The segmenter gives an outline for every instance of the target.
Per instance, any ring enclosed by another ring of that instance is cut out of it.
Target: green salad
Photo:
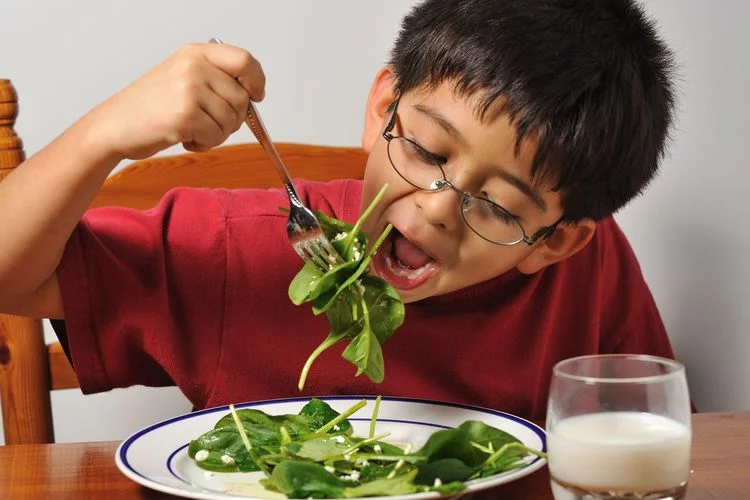
[[[309,370],[316,358],[325,350],[342,341],[350,342],[341,355],[357,367],[356,375],[366,374],[374,383],[382,382],[384,375],[384,363],[381,345],[403,322],[405,311],[404,305],[395,289],[387,282],[375,276],[368,275],[367,271],[372,257],[392,229],[391,225],[387,226],[374,244],[368,249],[367,237],[360,230],[362,224],[372,211],[387,189],[385,184],[354,226],[335,219],[319,211],[315,212],[323,231],[342,258],[342,263],[331,267],[328,271],[324,272],[314,265],[307,262],[290,284],[288,292],[291,300],[296,306],[311,301],[313,313],[317,315],[325,313],[330,323],[330,333],[306,360],[297,386],[302,390]]]
[[[269,415],[257,409],[233,409],[219,420],[212,429],[189,443],[188,454],[200,468],[216,472],[244,472],[261,471],[266,476],[259,481],[265,489],[284,494],[291,498],[349,498],[398,495],[432,491],[444,494],[457,493],[466,488],[465,481],[490,476],[525,466],[529,454],[544,456],[544,454],[526,447],[515,437],[501,430],[473,420],[467,421],[455,428],[435,431],[419,449],[412,451],[410,445],[387,443],[387,433],[375,434],[380,397],[375,402],[370,423],[368,436],[355,436],[348,418],[367,404],[364,399],[340,414],[320,399],[312,398],[297,414]]]

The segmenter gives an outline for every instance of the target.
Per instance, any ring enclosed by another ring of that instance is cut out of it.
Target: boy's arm
[[[53,273],[39,288],[30,294],[9,300],[4,306],[7,311],[11,314],[40,318],[59,319],[64,319],[64,313],[61,292],[56,272]]]
[[[112,170],[122,159],[142,159],[179,142],[189,151],[203,151],[220,144],[243,123],[250,97],[259,101],[264,95],[265,78],[259,64],[248,52],[228,45],[201,44],[187,46],[84,116],[54,141],[14,170],[0,185],[0,312],[47,317],[62,317],[60,294],[55,273],[70,234]]]

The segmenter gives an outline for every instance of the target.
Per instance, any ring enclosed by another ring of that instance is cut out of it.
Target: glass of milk
[[[660,500],[684,498],[690,472],[691,426],[691,408],[684,366],[676,361],[653,356],[624,354],[584,356],[560,361],[553,370],[546,424],[548,445],[548,463],[555,500],[634,499]]]

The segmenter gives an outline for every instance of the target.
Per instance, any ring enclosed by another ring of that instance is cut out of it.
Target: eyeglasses
[[[396,172],[409,184],[419,189],[430,192],[436,192],[449,188],[460,194],[460,205],[462,217],[469,228],[480,237],[496,245],[511,246],[522,242],[528,245],[532,245],[555,230],[562,218],[551,225],[541,228],[529,238],[515,216],[498,204],[487,198],[472,195],[458,188],[446,177],[441,160],[409,138],[391,134],[397,120],[397,109],[399,101],[393,103],[393,114],[382,135],[387,142],[387,151],[391,164]]]

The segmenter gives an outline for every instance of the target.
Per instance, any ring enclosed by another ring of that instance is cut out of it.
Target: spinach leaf
[[[330,460],[342,456],[349,447],[343,440],[338,440],[332,437],[324,437],[302,442],[302,447],[295,453],[299,457],[309,459],[318,462]]]
[[[491,454],[484,462],[481,469],[477,475],[480,477],[485,477],[518,468],[523,467],[525,463],[525,458],[530,454],[546,458],[545,454],[528,448],[519,441],[509,443],[504,445],[498,450]]]
[[[380,191],[355,225],[334,219],[321,212],[315,212],[322,229],[344,261],[325,272],[310,264],[306,263],[292,281],[289,288],[289,297],[296,306],[311,301],[313,313],[317,315],[326,313],[331,331],[309,356],[302,369],[298,385],[302,391],[311,366],[320,354],[337,343],[348,340],[349,344],[341,355],[357,367],[356,376],[364,373],[376,383],[382,382],[384,375],[384,361],[380,344],[386,340],[403,322],[405,313],[404,305],[395,289],[388,283],[377,277],[367,275],[371,259],[392,228],[388,226],[368,251],[367,237],[358,229],[384,194],[387,184]]]
[[[362,215],[355,226],[328,216],[322,212],[318,212],[319,216],[318,219],[322,229],[329,239],[336,250],[343,258],[345,262],[355,262],[360,260],[367,245],[367,239],[364,234],[360,232],[359,228],[379,200],[381,195],[377,195],[375,200]]]
[[[384,363],[382,351],[379,339],[370,327],[369,318],[366,317],[365,323],[362,328],[351,341],[342,354],[343,357],[358,367],[357,376],[364,372],[373,382],[378,383],[382,382],[384,377]]]
[[[418,471],[415,469],[402,475],[391,478],[386,478],[376,479],[356,487],[348,487],[343,490],[343,494],[344,498],[349,498],[379,496],[403,495],[417,492],[417,488],[414,484],[414,478]]]
[[[375,450],[375,446],[379,447],[379,452],[385,455],[398,456],[404,455],[404,450],[401,448],[395,445],[381,441],[376,442],[362,447],[361,450],[365,452],[377,453]]]
[[[319,429],[329,422],[341,415],[325,402],[317,398],[312,398],[301,410],[299,415],[307,419],[311,432]],[[350,422],[345,419],[338,423],[338,432],[351,434],[352,430]]]
[[[249,457],[236,427],[225,427],[215,428],[190,442],[188,448],[188,456],[196,461],[201,468],[211,471],[220,472],[256,471],[260,470],[257,464]]]
[[[286,460],[278,464],[274,469],[270,478],[266,484],[271,484],[275,490],[285,494],[290,498],[341,498],[346,483],[335,475],[329,472],[321,465],[309,462]]]
[[[459,460],[469,467],[475,467],[481,465],[486,459],[488,455],[472,445],[468,434],[464,431],[460,429],[448,429],[437,431],[430,436],[425,444],[417,453],[426,458],[428,463],[442,459],[453,458]]]
[[[359,261],[347,261],[334,267],[325,273],[316,266],[306,263],[300,271],[293,279],[289,289],[289,297],[295,305],[299,305],[305,302],[317,299],[322,296],[325,296],[327,301],[330,294],[325,293],[337,289],[349,278],[351,274],[357,270]],[[315,311],[317,315],[324,311]]]
[[[392,286],[381,279],[371,276],[366,276],[362,278],[362,283],[364,287],[364,298],[369,310],[369,321],[371,330],[382,344],[403,322],[405,314],[405,307],[398,294]]]
[[[483,466],[478,476],[483,478],[486,477],[523,467],[524,463],[523,461],[528,455],[527,450],[520,448],[514,448],[506,451],[506,452],[503,456],[498,458],[494,461]]]
[[[466,485],[460,481],[451,481],[451,482],[440,484],[442,485],[430,487],[430,490],[436,492],[440,493],[442,495],[450,495],[458,493],[466,489]]]
[[[490,447],[494,450],[498,450],[503,446],[510,443],[521,443],[518,439],[510,434],[499,429],[490,426],[480,421],[470,420],[461,424],[458,428],[467,433],[470,440],[471,441],[486,448]]]
[[[447,458],[434,461],[419,467],[419,471],[414,480],[415,484],[420,484],[432,486],[437,480],[441,483],[456,481],[466,481],[475,473],[476,468],[470,467],[460,460],[455,458]]]
[[[394,469],[395,463],[385,465],[371,462],[369,462],[360,469],[360,481],[364,483],[373,481],[377,479],[385,479],[391,472]]]
[[[304,414],[296,415],[282,415],[272,416],[256,409],[249,408],[235,411],[246,429],[252,426],[264,427],[274,431],[279,432],[281,427],[284,427],[293,435],[310,432],[314,430],[311,426],[309,418]],[[234,421],[230,413],[219,420],[215,427],[221,427],[234,426]]]

